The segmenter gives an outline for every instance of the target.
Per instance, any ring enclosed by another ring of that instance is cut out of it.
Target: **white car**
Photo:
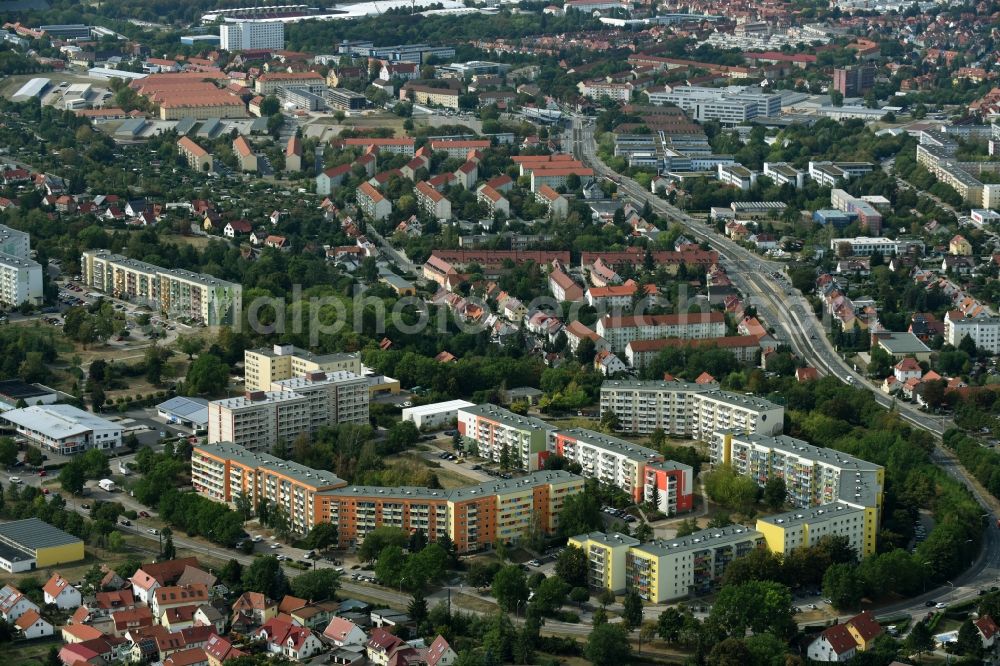
[[[17,476],[10,476],[9,479],[10,483],[17,484],[21,484],[22,480]]]
[[[279,549],[281,544],[273,543],[270,545],[270,549],[274,550],[275,549]]]
[[[942,602],[939,602],[935,604],[935,608],[938,609],[945,609],[947,608],[947,604]]]

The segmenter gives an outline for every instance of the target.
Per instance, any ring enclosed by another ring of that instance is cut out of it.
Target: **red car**
[[[141,511],[137,514],[141,517],[144,518],[149,518],[150,516],[150,514],[145,511]]]
[[[46,477],[47,475],[47,471],[45,470],[41,470],[38,475],[41,477]]]
[[[50,494],[50,490],[47,488],[42,489],[42,495],[46,495]]]

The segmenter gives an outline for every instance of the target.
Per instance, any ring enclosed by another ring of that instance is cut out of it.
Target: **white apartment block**
[[[604,316],[597,322],[596,333],[608,341],[613,351],[624,351],[629,343],[636,340],[651,340],[665,338],[702,339],[725,337],[725,318],[721,312],[714,311],[706,313],[685,313],[668,315]]]
[[[28,233],[14,229],[5,225],[0,225],[0,253],[24,259],[30,258],[30,237]]]
[[[979,349],[983,349],[994,354],[1000,353],[1000,317],[990,316],[966,318],[958,311],[947,313],[945,317],[945,341],[956,348],[966,336],[970,337]]]
[[[29,258],[16,256],[0,252],[0,304],[9,307],[16,307],[25,302],[35,305],[41,304],[43,299],[43,269],[39,263]]]
[[[551,435],[557,428],[536,418],[519,415],[497,406],[488,403],[459,409],[457,415],[457,430],[462,436],[475,442],[481,457],[498,462],[502,460],[505,452],[512,468],[534,471],[540,468]]]
[[[619,423],[618,430],[648,435],[659,427],[667,434],[706,440],[719,430],[733,430],[758,434],[777,434],[783,430],[784,411],[783,407],[758,397],[721,391],[714,386],[680,382],[657,381],[614,380],[602,383],[600,403],[602,414],[610,410],[617,416]]]
[[[269,391],[274,382],[302,376],[312,372],[337,373],[346,371],[360,376],[364,370],[358,353],[344,353],[316,354],[292,345],[275,345],[271,348],[262,348],[254,350],[246,350],[244,356],[245,388],[249,391]]]
[[[270,451],[280,440],[290,445],[302,433],[311,433],[311,402],[308,397],[285,391],[248,391],[244,396],[208,402],[208,443],[230,442],[251,451]]]
[[[765,162],[763,165],[763,174],[772,179],[777,186],[788,184],[796,188],[800,188],[804,186],[807,173],[803,170],[794,167],[787,163],[781,162]]]
[[[342,371],[329,374],[322,372],[311,372],[302,377],[296,377],[272,382],[270,391],[248,391],[245,396],[209,402],[208,439],[209,443],[230,442],[252,451],[269,450],[281,440],[289,444],[300,434],[314,432],[324,426],[346,423],[368,424],[370,396],[365,378],[350,372]]]
[[[211,326],[237,323],[242,312],[242,286],[204,274],[200,274],[181,269],[167,269],[112,253],[106,250],[89,250],[82,253],[81,270],[85,284],[112,297],[148,305],[165,314],[191,318]]]
[[[278,21],[274,22],[262,21],[240,21],[225,23],[220,26],[220,48],[231,53],[247,50],[282,50],[285,46],[284,23]]]
[[[808,166],[809,177],[823,186],[835,187],[840,181],[844,181],[870,173],[875,168],[873,164],[865,162],[845,162],[811,161]]]
[[[747,191],[756,183],[757,173],[739,164],[717,164],[717,179],[724,184],[736,187],[743,191]]]
[[[583,81],[577,84],[578,90],[582,96],[589,97],[596,100],[606,97],[616,102],[629,102],[635,87],[629,82],[623,83],[610,82],[605,80],[593,80],[591,81]]]
[[[301,376],[272,382],[271,391],[290,392],[309,398],[310,416],[310,430],[314,431],[322,426],[345,423],[365,424],[369,423],[369,412],[370,396],[367,379],[352,372],[342,371],[329,373],[318,371]]]

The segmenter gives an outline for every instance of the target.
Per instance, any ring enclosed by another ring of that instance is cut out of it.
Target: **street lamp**
[[[515,618],[519,620],[519,609],[522,604],[527,604],[527,601],[523,600],[518,600],[516,604],[515,611]]]
[[[403,582],[407,580],[406,577],[401,577],[398,587],[398,594],[401,594],[401,589]]]

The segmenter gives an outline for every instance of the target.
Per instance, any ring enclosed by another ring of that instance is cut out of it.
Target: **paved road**
[[[910,404],[897,402],[872,385],[837,353],[805,297],[790,285],[783,272],[783,264],[762,258],[714,231],[640,186],[634,180],[616,174],[599,159],[592,127],[575,115],[571,132],[574,152],[590,165],[598,176],[614,178],[623,193],[640,202],[649,202],[656,213],[685,227],[687,233],[707,242],[717,251],[734,284],[747,297],[767,323],[775,328],[778,339],[790,345],[798,354],[824,374],[831,374],[846,382],[869,392],[875,401],[888,409],[893,409],[906,421],[939,437],[952,425],[949,420],[929,415]],[[885,610],[923,614],[926,610],[922,602],[929,597],[951,602],[976,595],[979,587],[995,584],[1000,574],[1000,535],[995,527],[1000,511],[1000,502],[987,493],[981,492],[979,485],[946,449],[937,444],[931,458],[951,476],[968,487],[984,510],[984,518],[988,523],[979,557],[953,585],[933,590],[916,599],[892,606]]]

